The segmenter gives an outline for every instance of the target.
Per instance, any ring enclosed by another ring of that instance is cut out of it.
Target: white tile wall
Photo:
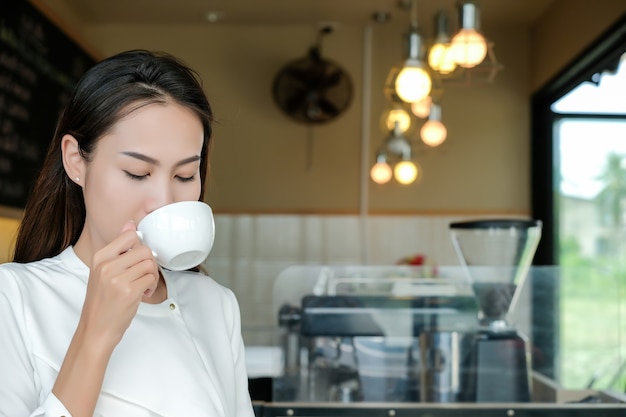
[[[328,265],[389,265],[406,256],[422,252],[430,262],[439,265],[458,265],[458,261],[450,240],[448,226],[450,222],[491,216],[370,216],[366,217],[345,215],[225,215],[215,215],[216,229],[215,245],[204,266],[211,277],[234,291],[240,303],[244,339],[247,345],[273,345],[276,341],[274,331],[276,324],[272,293],[275,279],[284,268],[293,265],[305,264]]]

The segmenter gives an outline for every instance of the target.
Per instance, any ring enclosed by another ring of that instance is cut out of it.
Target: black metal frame
[[[301,403],[255,404],[256,417],[391,417],[514,417],[623,417],[626,413],[626,404],[543,404],[519,406],[515,404],[478,405],[472,404],[401,404],[365,403],[356,405],[348,403],[305,404]]]
[[[531,203],[532,217],[543,222],[542,238],[533,261],[535,265],[558,265],[558,221],[555,217],[558,191],[555,181],[556,161],[553,125],[562,116],[552,112],[551,105],[560,98],[584,81],[591,81],[594,75],[605,70],[616,70],[621,55],[626,52],[626,13],[589,47],[578,56],[560,73],[532,96],[531,107]],[[558,305],[558,288],[552,283],[533,282],[533,342],[541,350],[546,360],[543,367],[536,369],[547,376],[554,377],[554,362],[558,349],[558,337],[559,331],[557,317],[554,313]],[[548,317],[552,322],[547,322]]]

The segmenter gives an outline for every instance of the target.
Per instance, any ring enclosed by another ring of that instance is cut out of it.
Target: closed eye
[[[124,169],[124,174],[125,172],[126,176],[133,180],[138,181],[140,181],[146,179],[149,175],[150,174],[141,175],[137,175],[125,170]]]
[[[176,178],[181,182],[185,183],[188,182],[193,182],[196,177],[197,176],[193,175],[189,177],[187,177],[177,176]]]

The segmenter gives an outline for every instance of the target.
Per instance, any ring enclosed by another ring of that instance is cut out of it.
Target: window
[[[619,323],[626,315],[625,306],[621,305],[626,295],[626,141],[626,15],[597,42],[532,98],[532,216],[544,222],[543,236],[535,258],[537,264],[562,266],[559,282],[545,283],[533,282],[534,315],[542,322],[534,329],[533,342],[546,358],[539,371],[559,381],[567,388],[616,388],[623,392],[626,388],[626,323]],[[584,315],[590,322],[580,321],[581,311],[590,313]]]
[[[626,338],[616,331],[615,321],[620,320],[620,294],[615,291],[625,275],[623,266],[626,250],[626,223],[624,219],[626,198],[626,54],[624,54],[615,73],[605,72],[596,77],[597,83],[585,81],[551,105],[555,114],[554,127],[555,167],[559,167],[555,180],[558,184],[557,212],[558,222],[558,261],[563,268],[559,291],[559,318],[561,329],[558,342],[560,362],[557,366],[559,379],[567,388],[582,388],[596,385],[600,388],[618,388],[612,385],[621,384],[622,390],[626,387],[616,372],[626,358],[626,352],[620,352],[620,345],[626,345]],[[578,277],[571,272],[583,268],[589,273]],[[580,311],[587,311],[588,323],[581,322]],[[596,308],[601,300],[602,309]]]

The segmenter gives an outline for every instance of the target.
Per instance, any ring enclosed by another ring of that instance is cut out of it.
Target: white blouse
[[[163,271],[169,298],[160,304],[141,303],[133,321],[113,353],[107,368],[94,417],[250,417],[254,415],[247,387],[244,347],[241,336],[239,307],[233,292],[200,273]],[[78,322],[86,291],[89,269],[69,247],[58,256],[27,264],[7,263],[0,266],[0,417],[72,417],[51,391]]]

